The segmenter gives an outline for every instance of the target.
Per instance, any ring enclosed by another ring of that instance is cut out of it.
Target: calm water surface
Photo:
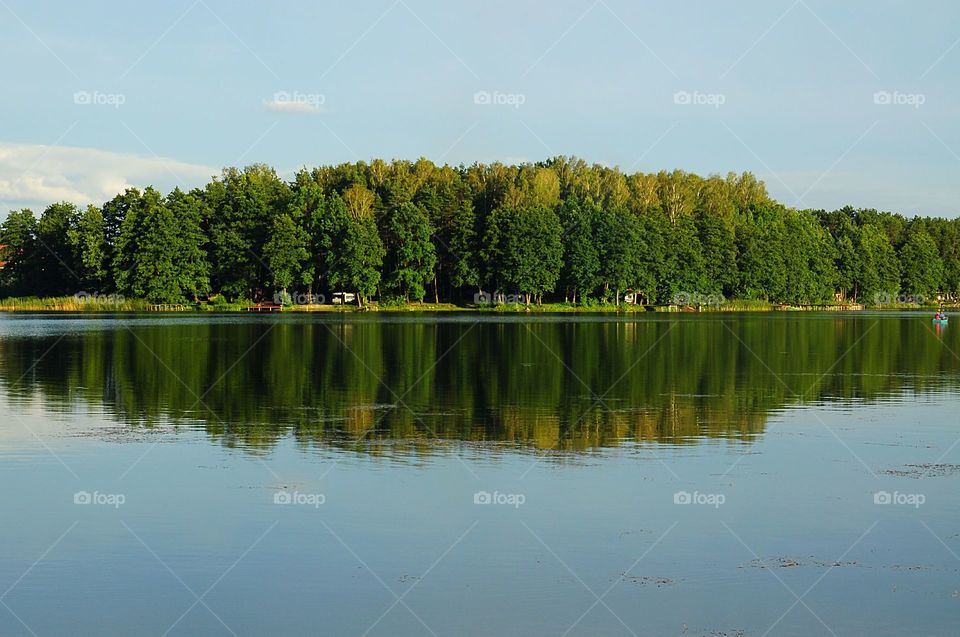
[[[960,621],[960,325],[937,329],[925,314],[778,314],[611,317],[443,315],[160,317],[0,316],[0,631],[1,635],[456,635],[958,635]]]

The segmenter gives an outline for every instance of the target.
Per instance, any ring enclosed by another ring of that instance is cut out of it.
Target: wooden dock
[[[798,305],[780,304],[776,309],[783,311],[862,311],[866,308],[863,304],[850,303],[846,304],[825,304],[803,305]]]
[[[155,304],[149,306],[149,311],[154,312],[180,312],[192,310],[192,306],[181,304]]]
[[[282,305],[274,303],[259,303],[245,308],[245,312],[262,313],[266,313],[281,312],[283,307]]]

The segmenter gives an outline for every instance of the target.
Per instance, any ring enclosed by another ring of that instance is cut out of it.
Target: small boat
[[[947,318],[933,318],[932,321],[935,324],[943,325],[947,325],[949,320],[948,316]]]

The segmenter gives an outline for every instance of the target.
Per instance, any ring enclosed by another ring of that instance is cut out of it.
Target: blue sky
[[[917,2],[786,0],[759,2],[633,2],[613,0],[450,3],[430,0],[377,0],[365,3],[180,0],[156,3],[0,1],[0,63],[6,89],[0,107],[0,210],[29,205],[38,209],[57,199],[99,203],[128,184],[190,187],[203,183],[224,166],[266,162],[288,177],[297,167],[373,158],[429,158],[437,162],[537,161],[560,153],[645,173],[678,168],[703,174],[750,170],[765,180],[772,195],[792,206],[834,208],[846,205],[955,217],[960,210],[960,122],[955,115],[960,98],[960,4],[944,1]]]

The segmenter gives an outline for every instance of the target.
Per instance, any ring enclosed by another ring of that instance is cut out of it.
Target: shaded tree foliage
[[[264,164],[225,169],[201,189],[163,195],[152,188],[128,189],[103,204],[80,207],[67,202],[52,203],[38,216],[29,210],[10,211],[0,228],[0,291],[6,295],[66,295],[82,290],[117,292],[161,302],[179,302],[219,294],[234,300],[271,298],[276,292],[355,293],[361,305],[376,297],[461,301],[479,290],[540,302],[544,297],[575,302],[621,302],[629,291],[643,303],[668,303],[692,293],[784,303],[822,303],[833,299],[867,302],[902,294],[955,298],[960,294],[960,220],[923,218],[849,207],[834,211],[793,210],[770,199],[762,182],[750,173],[703,177],[680,170],[630,174],[574,157],[559,156],[539,163],[439,166],[426,159],[358,162],[300,170],[289,183]]]

